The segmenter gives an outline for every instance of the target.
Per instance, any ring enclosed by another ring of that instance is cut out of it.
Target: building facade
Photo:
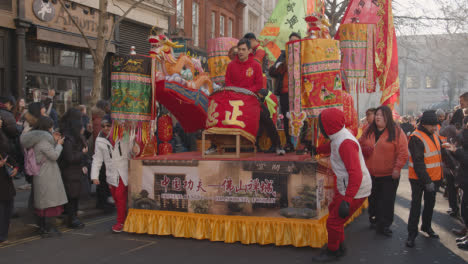
[[[272,13],[275,7],[278,0],[249,0],[245,1],[246,5],[244,12],[244,16],[243,33],[253,32],[255,35],[259,35],[265,24],[268,20]]]
[[[458,104],[458,97],[463,93],[468,91],[468,67],[466,63],[468,59],[468,34],[455,34],[449,35],[434,35],[402,36],[398,38],[399,60],[400,94],[400,114],[415,114],[424,110],[441,108],[448,111]]]
[[[205,64],[208,56],[206,52],[208,40],[213,38],[222,37],[229,37],[240,38],[243,33],[243,15],[245,4],[243,3],[249,1],[235,0],[172,0],[176,10],[176,14],[170,18],[169,33],[169,37],[179,42],[179,44],[184,44],[184,48],[177,51],[180,53],[184,52],[189,55],[200,59]]]
[[[18,1],[12,0],[5,4],[0,4],[0,90],[2,95],[12,94],[18,98],[25,98],[27,102],[40,100],[51,89],[56,91],[55,99],[57,110],[62,113],[72,106],[79,104],[85,104],[89,101],[93,80],[93,59],[90,53],[88,44],[82,34],[84,34],[91,46],[95,47],[97,38],[99,1],[87,1],[83,0],[65,1],[63,7],[58,0],[30,0]],[[146,1],[136,6],[120,23],[116,23],[125,10],[133,4],[134,0],[108,1],[108,16],[104,28],[105,36],[111,39],[107,51],[107,61],[111,54],[128,54],[132,45],[136,46],[137,51],[143,54],[148,54],[149,48],[147,41],[151,28],[155,26],[158,31],[163,32],[168,30],[168,17],[176,12],[173,7],[162,0]],[[103,97],[108,97],[110,88],[108,64],[106,60],[104,69],[103,86]],[[79,26],[81,30],[76,27],[71,17]]]

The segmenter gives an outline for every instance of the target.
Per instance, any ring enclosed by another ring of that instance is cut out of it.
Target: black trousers
[[[410,179],[410,183],[412,192],[412,197],[410,213],[408,221],[408,231],[409,235],[417,236],[418,232],[419,219],[421,214],[422,200],[424,194],[424,208],[422,214],[422,222],[421,229],[432,229],[431,225],[433,213],[434,208],[436,200],[436,192],[425,192],[425,186],[418,180]],[[440,181],[436,181],[438,182],[434,182],[436,189],[440,186]]]
[[[381,229],[390,227],[392,225],[394,217],[394,208],[397,190],[399,185],[399,179],[393,179],[392,176],[377,177],[371,176],[372,182],[372,189],[371,194],[368,199],[369,203],[369,210],[368,208],[370,222],[377,224],[377,228]]]
[[[10,199],[12,200],[1,200],[0,203],[0,242],[7,240],[8,236],[8,233],[10,222],[11,217],[13,212],[14,204],[14,199]]]
[[[463,194],[461,202],[461,216],[466,227],[468,227],[468,185],[462,185],[461,187],[463,191]]]
[[[458,212],[457,195],[457,189],[455,186],[455,179],[453,174],[449,169],[445,168],[444,169],[444,176],[446,180],[446,185],[448,196],[449,206],[452,210],[453,211]]]
[[[107,183],[107,179],[105,165],[103,164],[99,173],[99,180],[100,184],[96,187],[96,189],[97,207],[100,208],[107,206],[108,206],[107,198],[108,199],[111,195],[109,187]]]
[[[257,143],[259,138],[262,134],[264,130],[265,130],[272,143],[272,147],[277,147],[281,146],[281,144],[279,136],[275,125],[273,121],[270,117],[270,113],[267,107],[262,103],[260,103],[261,108],[260,111],[259,129],[257,135]]]
[[[79,208],[79,198],[72,198],[68,197],[68,202],[65,206],[65,211],[68,215],[69,216],[76,216],[77,212]]]
[[[292,145],[289,129],[289,119],[287,118],[287,114],[289,111],[289,94],[287,93],[281,93],[280,96],[280,104],[281,112],[283,116],[284,130],[286,138],[286,145]]]

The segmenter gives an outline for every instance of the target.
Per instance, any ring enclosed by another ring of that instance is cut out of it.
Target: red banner
[[[397,40],[394,26],[391,1],[387,0],[351,0],[341,23],[341,24],[354,23],[376,24],[376,32],[375,53],[376,55],[375,62],[377,76],[382,93],[381,102],[383,105],[387,105],[393,108],[394,104],[399,102],[399,94],[398,61]]]
[[[209,98],[208,116],[206,122],[206,127],[207,131],[222,134],[235,134],[240,133],[245,138],[254,143],[256,138],[259,124],[260,110],[260,105],[256,96],[227,90],[213,93]]]

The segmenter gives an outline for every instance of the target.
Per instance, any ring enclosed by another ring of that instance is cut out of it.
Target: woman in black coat
[[[17,163],[12,159],[13,155],[11,147],[8,140],[6,136],[1,129],[1,125],[2,121],[0,120],[0,188],[0,244],[7,240],[10,221],[14,206],[14,198],[16,193],[12,178],[16,175],[17,171]],[[11,169],[12,174],[10,175],[8,174],[7,167]]]
[[[463,192],[461,204],[461,215],[464,223],[467,228],[468,226],[468,128],[465,128],[461,134],[462,136],[462,146],[457,149],[452,146],[450,150],[454,152],[456,158],[460,165],[457,175],[456,180]],[[462,249],[468,250],[468,235],[457,239],[457,246]]]
[[[81,194],[82,186],[82,178],[84,173],[87,173],[87,163],[86,165],[88,148],[83,135],[83,126],[80,111],[73,108],[66,112],[60,123],[61,131],[65,138],[63,146],[63,150],[59,162],[60,169],[69,203],[64,207],[68,217],[67,219],[67,223],[70,228],[83,228],[84,224],[77,218],[77,213],[79,206],[79,198]]]

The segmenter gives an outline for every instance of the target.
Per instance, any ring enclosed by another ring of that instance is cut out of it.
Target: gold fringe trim
[[[211,134],[231,135],[236,135],[240,134],[240,135],[248,140],[254,144],[255,144],[256,138],[257,137],[241,129],[231,128],[227,128],[211,127],[211,128],[204,130],[207,132]]]
[[[124,227],[124,231],[132,233],[159,235],[171,235],[175,237],[202,239],[208,239],[211,241],[223,241],[227,243],[241,242],[243,244],[274,244],[278,246],[288,245],[292,245],[296,247],[302,247],[309,246],[315,248],[322,248],[327,242],[326,222],[328,215],[316,220],[280,218],[236,216],[200,214],[166,211],[134,209],[130,209]],[[367,208],[368,204],[366,199],[362,207],[358,209],[348,221],[346,225],[351,222],[362,213],[362,209]]]

